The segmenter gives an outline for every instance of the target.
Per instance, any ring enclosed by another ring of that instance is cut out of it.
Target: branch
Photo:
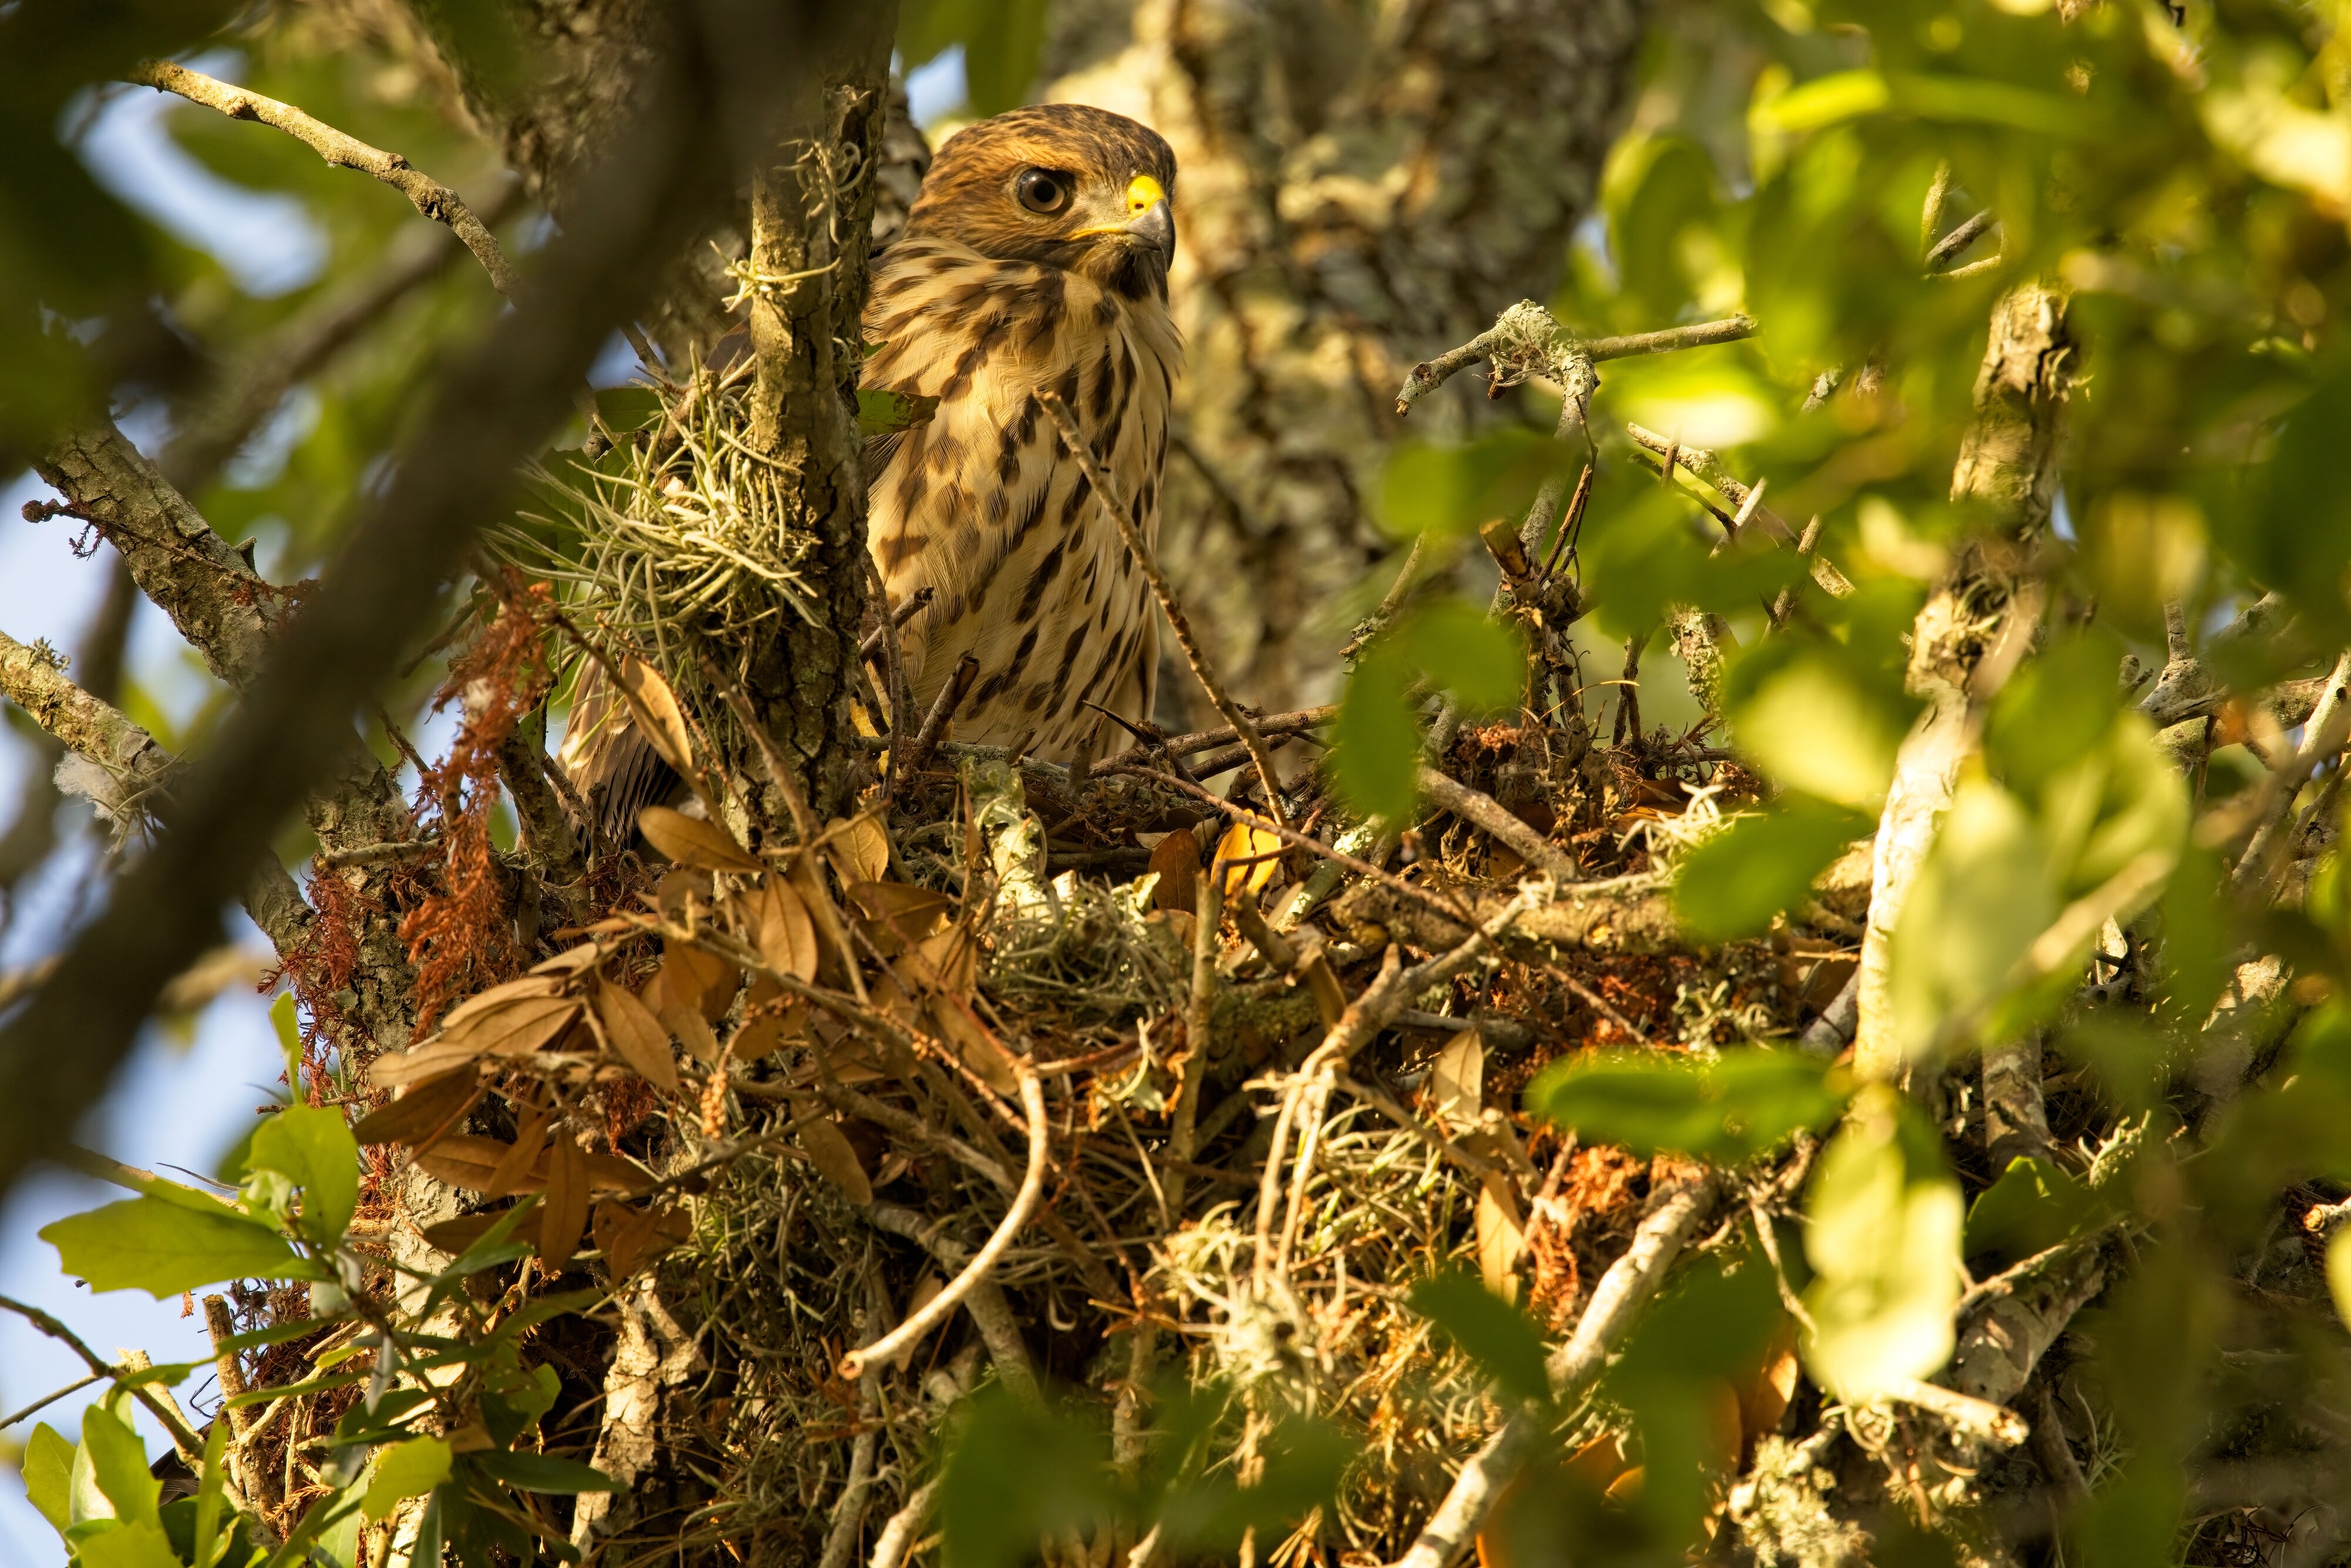
[[[78,687],[40,649],[25,646],[0,632],[0,694],[16,704],[47,734],[105,772],[117,789],[107,806],[143,811],[164,797],[175,763],[170,753],[124,714]],[[241,893],[244,907],[282,954],[307,937],[310,914],[300,890],[272,852],[263,852]]]
[[[1672,1190],[1639,1227],[1627,1250],[1605,1271],[1568,1343],[1552,1356],[1546,1365],[1554,1399],[1563,1403],[1576,1398],[1590,1385],[1700,1221],[1711,1211],[1717,1196],[1714,1180],[1708,1176]],[[1448,1493],[1395,1568],[1444,1568],[1475,1537],[1497,1498],[1536,1442],[1543,1426],[1535,1414],[1522,1407],[1512,1414],[1482,1448],[1467,1461]]]
[[[1758,328],[1753,319],[1743,315],[1649,332],[1585,340],[1577,338],[1540,307],[1525,300],[1503,312],[1494,327],[1466,342],[1413,368],[1398,393],[1395,409],[1400,416],[1468,365],[1488,358],[1530,357],[1531,351],[1562,367],[1575,358],[1593,363],[1609,360],[1717,345],[1750,337]],[[1540,371],[1560,380],[1559,371]]]
[[[1447,811],[1490,833],[1531,866],[1562,882],[1574,882],[1583,874],[1573,858],[1489,796],[1456,780],[1437,769],[1423,766],[1420,770],[1420,786],[1426,794]]]
[[[852,1351],[841,1358],[839,1374],[850,1382],[861,1377],[867,1367],[891,1359],[923,1338],[958,1306],[984,1281],[1025,1225],[1041,1193],[1049,1153],[1049,1124],[1040,1080],[1017,1059],[1024,1113],[1029,1122],[1029,1154],[1023,1180],[1003,1220],[959,1274],[930,1301],[872,1344]]]
[[[1719,492],[1738,509],[1740,517],[1762,528],[1772,538],[1804,551],[1810,559],[1810,571],[1815,582],[1833,597],[1843,598],[1854,592],[1853,584],[1826,559],[1810,550],[1800,535],[1784,519],[1761,502],[1760,493],[1734,477],[1713,451],[1685,446],[1630,422],[1626,431],[1636,444],[1658,454],[1676,453],[1677,465]]]
[[[182,1417],[173,1405],[160,1397],[150,1384],[134,1385],[131,1392],[162,1427],[182,1459],[198,1477],[203,1475],[204,1444]],[[60,1321],[37,1307],[1,1295],[0,1307],[18,1314],[45,1334],[68,1346],[94,1374],[119,1378],[131,1369],[108,1363]],[[225,1469],[218,1479],[235,1509],[265,1530],[252,1506]]]
[[[687,111],[706,111],[658,72],[602,166],[584,175],[563,231],[547,248],[525,308],[502,317],[446,371],[389,469],[390,482],[368,500],[327,580],[283,629],[236,708],[179,782],[156,843],[116,882],[107,907],[78,934],[55,977],[0,1032],[0,1187],[65,1135],[105,1088],[167,980],[219,939],[219,914],[292,810],[357,747],[352,717],[395,665],[480,528],[512,505],[521,463],[558,426],[608,329],[645,298],[675,235],[694,231],[726,183],[721,162],[688,151]]]
[[[365,144],[287,104],[229,85],[167,60],[149,60],[133,67],[125,79],[176,94],[235,120],[256,120],[291,135],[319,153],[329,165],[358,170],[400,191],[423,216],[448,226],[482,264],[497,291],[510,300],[519,298],[520,280],[492,234],[455,193],[412,167],[404,157]]]
[[[1057,392],[1046,389],[1035,394],[1117,528],[1129,552],[1145,576],[1198,684],[1249,750],[1265,792],[1267,807],[1279,827],[1288,826],[1279,775],[1261,735],[1217,678],[1166,577],[1144,540],[1126,497],[1120,494]]]
[[[207,388],[183,409],[177,428],[158,459],[159,469],[183,492],[197,489],[242,448],[292,389],[316,373],[366,329],[419,287],[440,277],[461,250],[437,231],[404,227],[377,269],[298,312],[264,335],[212,374]],[[480,209],[483,223],[494,225],[522,206],[521,183],[510,180]]]

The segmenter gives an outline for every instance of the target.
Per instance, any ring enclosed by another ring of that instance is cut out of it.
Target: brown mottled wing
[[[596,817],[597,829],[611,844],[627,845],[635,831],[638,813],[647,806],[673,804],[686,792],[683,780],[637,730],[622,698],[607,680],[601,665],[590,663],[580,675],[558,761]]]

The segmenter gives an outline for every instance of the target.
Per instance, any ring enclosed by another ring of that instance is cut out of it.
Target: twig
[[[1930,271],[1939,268],[1963,252],[1994,225],[1997,220],[1992,210],[1987,208],[1966,219],[1933,245],[1925,256],[1926,268]]]
[[[1583,873],[1573,858],[1488,795],[1460,782],[1435,768],[1424,766],[1420,769],[1421,789],[1446,810],[1481,829],[1503,843],[1528,864],[1564,883],[1578,880]]]
[[[1565,1403],[1580,1395],[1597,1375],[1606,1356],[1661,1281],[1667,1268],[1715,1203],[1715,1183],[1709,1177],[1676,1188],[1641,1224],[1626,1251],[1603,1274],[1569,1343],[1549,1359],[1546,1368],[1553,1398]],[[1522,1407],[1512,1414],[1483,1448],[1466,1463],[1447,1494],[1395,1568],[1444,1568],[1477,1532],[1499,1493],[1533,1447],[1543,1425],[1536,1415]]]
[[[939,1482],[935,1478],[915,1490],[886,1524],[876,1542],[869,1568],[902,1568],[929,1518],[935,1502]]]
[[[0,1430],[4,1430],[34,1415],[57,1401],[106,1378],[108,1374],[94,1372],[74,1383],[47,1394],[15,1413],[0,1418]]]
[[[2351,732],[2351,650],[2342,653],[2305,727],[2305,741],[2292,758],[2264,779],[2254,810],[2254,831],[2231,875],[2231,888],[2241,895],[2265,884],[2272,870],[2270,862],[2285,839],[2279,831],[2303,783],[2317,767],[2341,751]]]
[[[900,611],[911,617],[935,591],[927,586],[910,597],[906,604],[895,612],[890,608],[886,585],[869,550],[860,554],[875,604],[880,608],[879,623],[869,641],[879,639],[886,684],[892,751],[890,771],[893,785],[903,777],[906,752],[913,738],[907,726],[912,703],[899,632]],[[869,657],[862,643],[861,658]]]
[[[1727,319],[1644,333],[1579,341],[1561,328],[1556,351],[1577,354],[1594,363],[1608,360],[1721,344],[1750,337],[1757,325],[1749,316],[1738,315]],[[1411,370],[1396,399],[1396,413],[1408,415],[1411,406],[1469,364],[1486,358],[1495,348],[1514,341],[1514,335],[1499,326]]]
[[[176,94],[235,120],[257,120],[295,137],[319,153],[329,165],[358,170],[400,191],[423,216],[447,225],[483,265],[497,292],[512,300],[520,297],[521,281],[493,235],[455,193],[413,168],[404,157],[370,146],[287,104],[230,85],[169,61],[150,59],[132,68],[125,79]]]
[[[1040,1082],[1024,1061],[1015,1058],[1024,1111],[1029,1122],[1028,1169],[1004,1219],[963,1270],[930,1301],[872,1345],[852,1351],[840,1363],[840,1375],[852,1381],[862,1376],[866,1366],[893,1358],[929,1333],[984,1280],[1025,1224],[1042,1190],[1049,1149],[1049,1124]]]
[[[22,1317],[45,1334],[68,1345],[98,1377],[119,1378],[132,1369],[108,1363],[61,1322],[41,1309],[5,1296],[0,1296],[0,1307]],[[130,1388],[133,1396],[152,1415],[173,1444],[183,1462],[199,1475],[203,1474],[204,1444],[179,1415],[175,1404],[161,1399],[148,1384],[138,1384]],[[233,1504],[240,1512],[250,1514],[254,1511],[233,1479],[224,1473],[219,1479]]]
[[[868,660],[883,649],[889,634],[903,627],[935,598],[936,591],[933,586],[926,585],[914,591],[892,613],[886,625],[879,624],[861,641],[860,656]]]
[[[1886,1396],[1937,1416],[1965,1436],[2007,1447],[2022,1445],[2032,1433],[2024,1419],[2002,1406],[1920,1380],[1909,1378],[1885,1390]]]
[[[967,653],[959,661],[948,682],[941,688],[902,760],[893,759],[891,785],[894,790],[902,779],[925,767],[953,715],[968,692],[978,672],[978,659]]]
[[[1049,389],[1037,392],[1038,402],[1054,423],[1105,511],[1111,516],[1130,554],[1144,573],[1198,684],[1250,753],[1267,797],[1268,808],[1280,825],[1287,826],[1279,776],[1261,735],[1217,678],[1167,579],[1144,538],[1130,505],[1103,469],[1059,393]]]
[[[1239,734],[1231,726],[1174,736],[1144,745],[1137,745],[1096,761],[1093,771],[1114,766],[1145,762],[1163,753],[1172,758],[1191,756],[1238,741]],[[1255,722],[1257,732],[1270,738],[1317,727],[1333,720],[1339,711],[1336,704],[1267,716]]]
[[[1271,832],[1284,841],[1374,880],[1391,891],[1447,918],[1465,924],[1474,923],[1474,917],[1464,909],[1377,866],[1222,799],[1198,786],[1151,768],[1128,764],[1115,770],[1148,779],[1181,792],[1259,831]],[[1105,765],[1097,765],[1096,772],[1107,771]]]

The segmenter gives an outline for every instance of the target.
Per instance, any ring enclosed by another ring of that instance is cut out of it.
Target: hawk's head
[[[989,256],[1046,264],[1081,273],[1132,298],[1152,294],[1164,299],[1176,236],[1170,203],[1175,179],[1174,152],[1155,131],[1126,117],[1076,104],[1026,107],[976,123],[955,135],[940,149],[911,211],[905,234],[956,241]]]

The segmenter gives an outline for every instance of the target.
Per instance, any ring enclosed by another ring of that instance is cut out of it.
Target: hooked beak
[[[1079,230],[1072,237],[1113,234],[1132,235],[1159,252],[1163,262],[1172,262],[1176,240],[1176,229],[1170,203],[1158,181],[1147,175],[1137,175],[1131,181],[1124,194],[1124,206],[1131,218],[1124,225],[1107,225]]]
[[[1124,227],[1124,232],[1134,235],[1157,250],[1165,260],[1172,261],[1176,242],[1176,228],[1170,204],[1161,195]]]

